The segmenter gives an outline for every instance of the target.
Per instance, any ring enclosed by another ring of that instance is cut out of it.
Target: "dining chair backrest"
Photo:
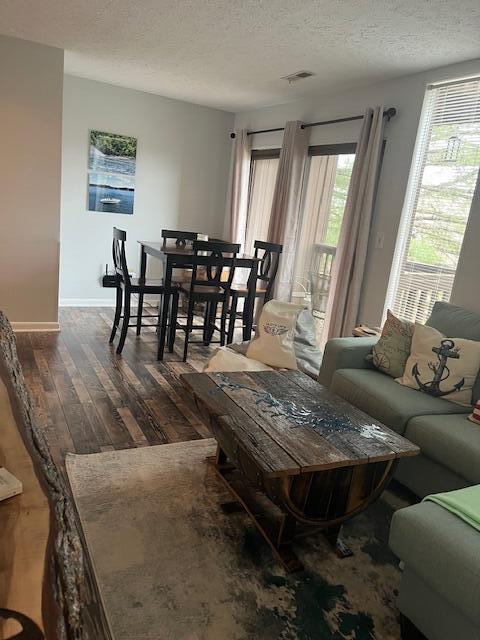
[[[185,231],[171,230],[162,229],[161,234],[163,241],[163,246],[166,246],[168,244],[168,240],[174,240],[177,247],[185,247],[188,242],[192,243],[194,241],[198,239],[198,233]]]
[[[117,277],[121,278],[126,285],[130,285],[130,277],[127,264],[125,248],[126,238],[126,231],[113,227],[113,236],[112,253],[115,272]]]
[[[192,287],[197,286],[221,287],[225,290],[230,290],[235,271],[235,264],[237,255],[240,250],[240,245],[221,241],[205,241],[197,240],[193,242],[193,248],[195,257],[202,257],[199,261],[194,259],[193,263],[192,280]],[[224,274],[228,269],[228,275],[224,278]],[[201,277],[198,276],[200,270]],[[200,256],[203,252],[204,256]]]
[[[257,279],[263,282],[265,286],[265,302],[271,299],[273,292],[273,288],[279,265],[280,255],[283,249],[283,245],[257,240],[254,243],[255,252],[254,257],[259,259],[259,263]]]

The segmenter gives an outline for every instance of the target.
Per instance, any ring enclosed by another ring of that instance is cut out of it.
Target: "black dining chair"
[[[193,242],[198,239],[198,232],[193,232],[162,229],[161,233],[162,241],[162,249],[170,247],[173,249],[177,248],[182,250],[189,247],[193,249]],[[172,282],[178,285],[183,284],[190,281],[191,269],[186,269],[184,267],[174,269],[172,275]]]
[[[165,289],[162,280],[150,280],[131,277],[128,269],[125,250],[126,238],[126,232],[114,227],[113,234],[112,252],[116,279],[116,305],[113,325],[109,341],[113,342],[121,321],[123,317],[119,342],[116,351],[119,355],[122,352],[129,327],[136,327],[136,335],[140,335],[141,327],[152,326],[151,324],[142,324],[143,300],[143,295],[164,295]],[[179,297],[180,285],[172,285],[172,310],[176,313]],[[139,305],[136,316],[131,314],[131,300],[132,294],[139,295]],[[135,324],[129,324],[131,318],[136,318]],[[140,298],[142,303],[140,307]]]
[[[260,298],[262,305],[273,297],[273,290],[283,246],[279,244],[256,240],[254,243],[254,257],[259,259],[258,264],[258,270],[256,280],[255,301]],[[231,288],[230,296],[231,296],[230,308],[228,313],[229,317],[229,323],[227,345],[233,342],[235,326],[235,321],[243,315],[237,311],[239,298],[247,298],[248,293],[248,289],[247,285],[238,285],[234,284]]]
[[[185,247],[189,243],[193,243],[193,241],[197,240],[199,234],[195,232],[191,232],[174,230],[170,230],[162,229],[161,234],[164,248],[168,243],[169,240],[174,240],[177,247]]]
[[[227,339],[227,317],[230,292],[235,272],[235,264],[237,255],[240,250],[240,244],[227,243],[218,241],[193,241],[192,272],[190,286],[181,286],[180,293],[187,298],[187,307],[186,324],[182,325],[176,322],[174,327],[182,329],[185,333],[185,339],[183,360],[186,362],[189,344],[193,342],[190,338],[192,331],[197,328],[203,330],[203,340],[194,342],[211,343],[214,332],[218,331],[220,335],[219,344],[224,345]],[[195,303],[206,303],[207,308],[202,326],[193,326]],[[216,326],[217,308],[221,305],[220,327]]]

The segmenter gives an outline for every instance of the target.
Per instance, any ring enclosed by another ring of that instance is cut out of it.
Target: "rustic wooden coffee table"
[[[341,556],[351,555],[340,539],[340,530],[343,522],[362,511],[380,495],[390,479],[399,457],[418,455],[419,448],[300,372],[261,372],[190,374],[181,375],[182,381],[194,397],[201,415],[207,420],[218,443],[217,455],[212,464],[236,500],[223,506],[232,511],[241,504],[250,515],[278,558],[288,571],[299,570],[301,566],[291,547],[294,537],[322,530]]]

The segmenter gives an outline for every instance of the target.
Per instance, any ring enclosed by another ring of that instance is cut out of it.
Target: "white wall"
[[[60,214],[61,137],[62,115],[63,50],[8,37],[0,36],[0,113],[1,135],[0,172],[1,189],[0,282],[0,307],[13,323],[45,323],[41,327],[47,329],[56,328],[58,319],[58,253]]]
[[[452,303],[465,307],[480,313],[479,279],[480,271],[480,253],[479,249],[480,229],[480,174],[479,172],[471,210],[470,216],[465,234],[461,253],[457,269],[451,300]]]
[[[326,93],[287,104],[236,114],[235,128],[247,127],[252,130],[282,126],[286,121],[298,119],[307,122],[326,120],[361,114],[367,106],[382,104],[386,107],[392,106],[397,108],[399,114],[385,126],[387,143],[383,162],[366,271],[360,317],[361,322],[373,324],[380,322],[384,305],[397,234],[425,90],[427,84],[453,78],[476,75],[480,75],[480,60],[476,60],[398,79],[392,81],[335,94]],[[480,270],[480,255],[477,242],[465,242],[463,254],[459,266],[452,301],[464,304],[480,312],[480,296],[472,294],[468,300],[465,291],[478,292],[478,274]],[[361,121],[346,123],[312,128],[311,144],[321,144],[357,141]],[[281,147],[282,133],[255,135],[253,143],[253,148]],[[383,249],[376,249],[372,246],[378,232],[385,235]],[[471,218],[480,222],[480,198],[476,199]]]
[[[138,272],[139,247],[136,240],[142,239],[159,241],[161,228],[192,230],[213,235],[222,235],[230,160],[231,142],[229,134],[233,125],[234,115],[222,111],[70,76],[65,76],[64,96],[60,285],[60,304],[94,304],[113,299],[112,290],[100,288],[99,279],[107,261],[111,264],[111,241],[113,225],[127,230],[129,269]],[[88,134],[91,129],[134,136],[138,139],[134,216],[87,211]],[[148,262],[154,267],[154,258]]]

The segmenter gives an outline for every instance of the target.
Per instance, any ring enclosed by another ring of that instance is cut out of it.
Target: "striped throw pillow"
[[[473,413],[468,416],[471,421],[475,423],[480,424],[480,400],[478,401],[477,401],[473,408]]]

